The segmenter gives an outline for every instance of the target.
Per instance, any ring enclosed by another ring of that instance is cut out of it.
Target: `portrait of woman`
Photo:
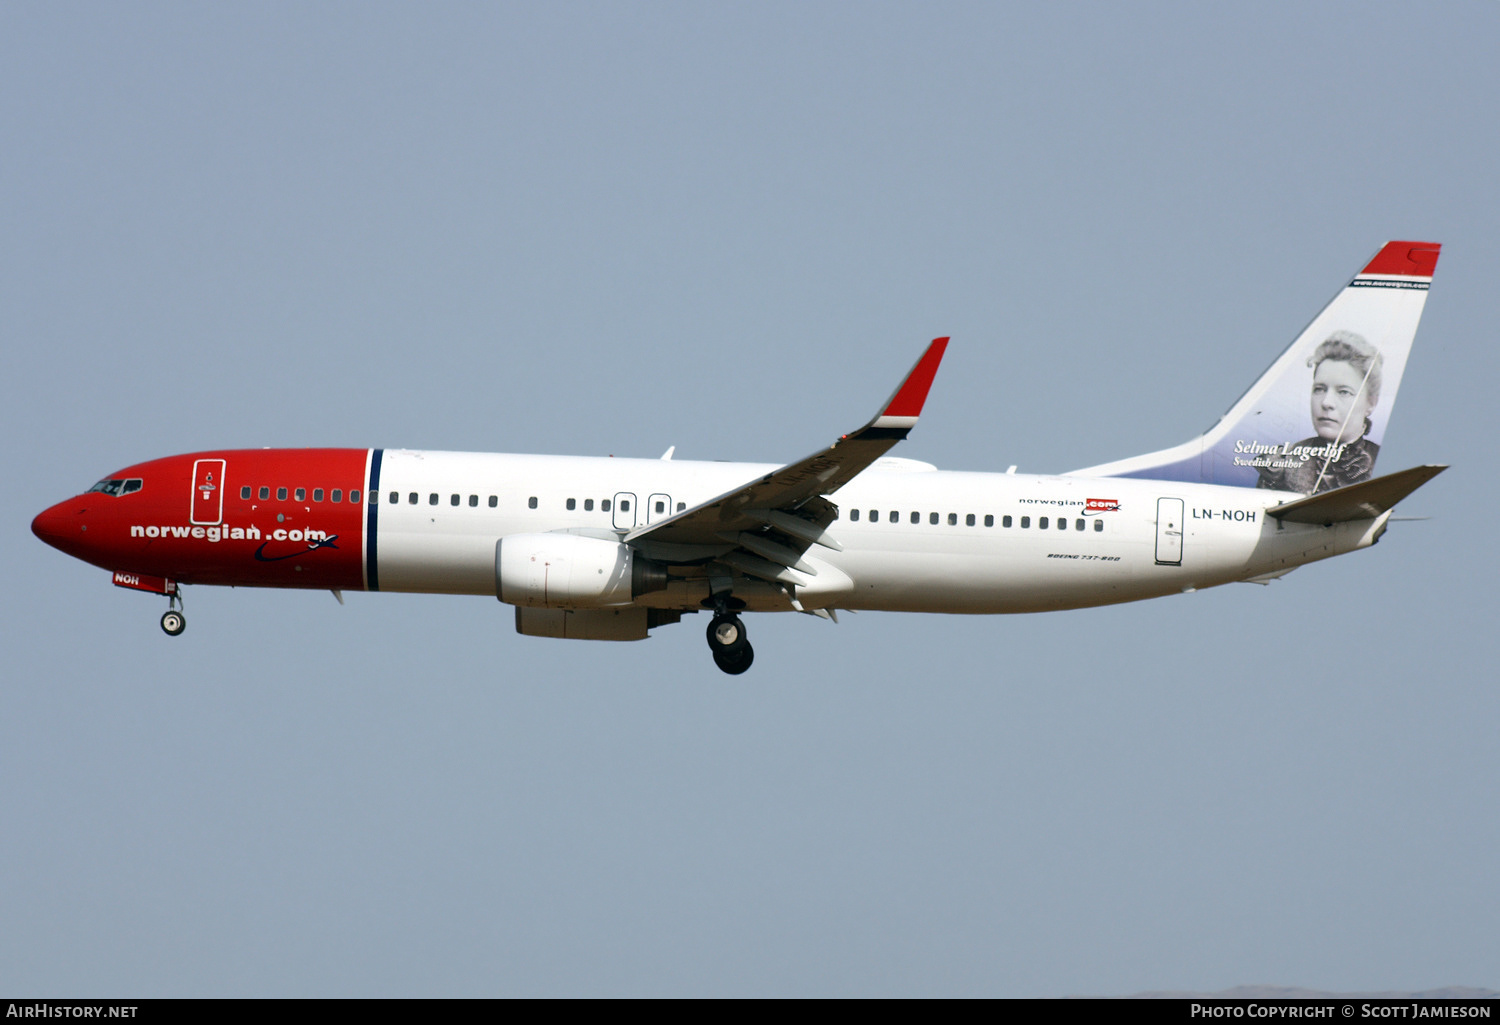
[[[1315,436],[1286,447],[1291,450],[1271,466],[1259,466],[1257,487],[1306,493],[1323,492],[1370,479],[1380,447],[1366,437],[1372,426],[1370,416],[1380,396],[1382,358],[1379,350],[1353,331],[1336,331],[1317,347],[1307,365],[1313,369],[1310,410]]]

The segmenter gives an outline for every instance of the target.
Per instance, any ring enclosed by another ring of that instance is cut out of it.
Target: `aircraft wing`
[[[824,497],[837,491],[905,437],[917,421],[949,339],[936,338],[876,416],[864,426],[839,438],[831,446],[668,518],[630,531],[622,540],[659,559],[689,561],[713,556],[752,576],[789,583],[803,582],[790,568],[813,572],[799,557],[812,543],[838,549],[838,543],[825,536],[826,527],[835,519],[837,508]]]

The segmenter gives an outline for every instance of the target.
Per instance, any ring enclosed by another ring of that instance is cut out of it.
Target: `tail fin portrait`
[[[1172,448],[1076,471],[1081,476],[1140,478],[1265,488],[1311,495],[1371,479],[1440,251],[1440,244],[1396,240],[1385,245],[1212,428],[1197,439]]]

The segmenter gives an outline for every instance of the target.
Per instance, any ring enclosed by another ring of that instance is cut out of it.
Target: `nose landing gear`
[[[174,637],[181,635],[185,629],[185,617],[182,611],[182,603],[179,590],[169,595],[169,610],[161,616],[160,624],[163,631],[168,635]]]
[[[707,640],[716,665],[724,672],[731,675],[738,675],[748,670],[753,662],[753,650],[748,641],[742,620],[735,614],[721,611],[713,617],[707,628]]]

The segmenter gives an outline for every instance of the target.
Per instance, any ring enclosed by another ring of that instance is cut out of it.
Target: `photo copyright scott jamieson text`
[[[1377,1018],[1382,1019],[1405,1018],[1491,1018],[1491,1007],[1485,1004],[1469,1005],[1455,1005],[1448,1003],[1381,1003],[1285,1004],[1231,1003],[1206,1005],[1195,1002],[1191,1004],[1190,1017],[1199,1018]]]
[[[83,1005],[37,1002],[8,1003],[6,1013],[6,1018],[135,1018],[138,1005]]]

